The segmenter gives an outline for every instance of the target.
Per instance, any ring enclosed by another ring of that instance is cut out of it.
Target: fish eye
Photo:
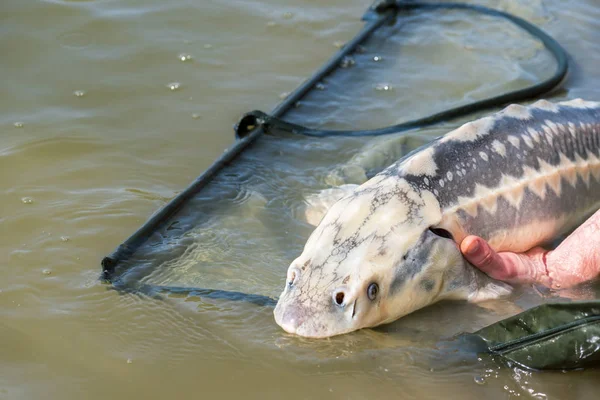
[[[372,283],[368,286],[367,293],[368,297],[370,300],[374,300],[378,294],[379,288],[377,283]]]

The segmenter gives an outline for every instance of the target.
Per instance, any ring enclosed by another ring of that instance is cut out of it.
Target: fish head
[[[443,295],[446,271],[463,267],[465,262],[455,242],[450,238],[441,236],[429,228],[441,219],[439,203],[431,192],[418,189],[401,178],[377,176],[334,204],[309,238],[302,253],[289,267],[285,286],[274,312],[276,322],[288,332],[307,337],[328,337],[390,322],[436,301]]]

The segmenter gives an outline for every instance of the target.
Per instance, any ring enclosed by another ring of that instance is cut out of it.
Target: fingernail
[[[474,240],[467,249],[466,253],[469,255],[473,255],[479,250],[480,246],[479,242],[478,240]]]

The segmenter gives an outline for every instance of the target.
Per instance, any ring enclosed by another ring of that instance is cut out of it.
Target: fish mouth
[[[278,322],[278,325],[286,332],[294,335],[300,337],[311,339],[324,339],[349,333],[354,331],[358,329],[353,328],[349,328],[342,330],[331,331],[329,330],[321,331],[312,329],[311,326],[305,325],[294,326],[292,325],[282,324]]]

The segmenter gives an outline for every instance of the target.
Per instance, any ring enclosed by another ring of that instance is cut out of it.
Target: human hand
[[[495,252],[484,239],[474,236],[468,236],[461,242],[460,247],[462,253],[469,262],[493,278],[510,283],[536,283],[555,289],[571,287],[581,283],[595,279],[600,275],[600,209],[567,238],[554,250],[550,251],[537,247],[520,254],[509,252]]]

